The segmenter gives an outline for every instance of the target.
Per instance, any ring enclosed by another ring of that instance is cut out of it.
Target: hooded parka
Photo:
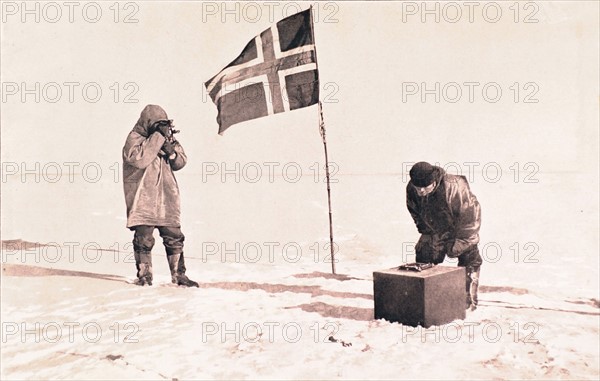
[[[180,227],[180,195],[178,185],[173,172],[182,169],[186,164],[187,158],[182,147],[178,142],[174,142],[175,157],[170,160],[161,148],[165,141],[165,137],[159,132],[150,131],[151,126],[157,121],[167,119],[167,113],[158,105],[147,105],[142,112],[139,119],[127,138],[122,152],[124,189],[127,211],[127,227],[131,228],[140,225],[176,227]]]

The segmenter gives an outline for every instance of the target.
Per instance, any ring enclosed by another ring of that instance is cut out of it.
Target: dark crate
[[[427,327],[445,324],[457,319],[464,319],[466,315],[466,291],[465,287],[466,277],[465,267],[450,267],[438,265],[420,272],[401,270],[395,268],[373,272],[374,288],[375,319],[383,319],[393,322],[398,322],[406,325]]]

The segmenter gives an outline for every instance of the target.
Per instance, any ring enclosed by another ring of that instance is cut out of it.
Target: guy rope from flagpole
[[[320,100],[318,103],[319,108],[319,112],[320,132],[322,139],[324,147],[325,157],[325,167],[327,183],[328,204],[329,216],[329,222],[330,244],[331,261],[332,269],[332,274],[336,274],[335,266],[334,247],[333,237],[332,216],[331,202],[330,181],[330,176],[329,169],[327,148],[325,127],[322,109],[322,104]]]

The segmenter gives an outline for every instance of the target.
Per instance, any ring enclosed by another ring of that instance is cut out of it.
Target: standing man
[[[478,301],[477,296],[480,268],[482,261],[478,248],[480,223],[481,219],[480,206],[476,196],[472,193],[465,177],[448,174],[441,168],[425,162],[418,162],[410,170],[410,180],[406,188],[407,202],[407,207],[421,236],[415,248],[417,262],[438,264],[444,261],[445,255],[452,258],[458,258],[458,266],[466,267],[466,274],[467,308],[476,309]]]
[[[186,270],[183,253],[184,237],[180,228],[180,196],[177,182],[173,172],[186,166],[187,158],[181,145],[173,138],[172,121],[168,119],[165,111],[158,105],[147,105],[141,113],[140,118],[128,136],[123,149],[123,170],[124,190],[127,209],[127,227],[134,232],[133,245],[137,271],[137,284],[143,286],[147,284],[152,286],[152,262],[151,251],[155,242],[153,235],[155,227],[163,240],[173,283],[188,287],[199,287],[198,283],[191,280],[185,275]]]

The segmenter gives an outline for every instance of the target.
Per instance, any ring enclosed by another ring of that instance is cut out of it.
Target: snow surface
[[[3,336],[2,351],[3,379],[465,379],[596,379],[599,371],[599,339],[598,268],[592,240],[564,243],[579,248],[579,255],[569,260],[548,246],[556,241],[550,229],[536,237],[541,252],[531,258],[538,263],[515,262],[514,253],[509,250],[512,241],[524,243],[517,231],[490,228],[496,208],[483,200],[485,239],[493,234],[504,251],[498,260],[490,250],[481,272],[480,308],[468,312],[465,320],[427,329],[410,327],[373,318],[373,291],[372,272],[391,267],[412,258],[401,250],[404,235],[414,240],[418,236],[399,200],[385,220],[373,224],[381,209],[358,216],[347,214],[341,200],[334,231],[338,233],[337,276],[333,276],[325,258],[326,230],[322,231],[318,253],[314,242],[300,240],[250,239],[252,235],[261,236],[261,230],[247,231],[240,240],[220,240],[225,246],[216,250],[210,238],[198,243],[202,230],[188,227],[186,248],[188,275],[202,284],[198,290],[172,286],[159,236],[153,254],[155,282],[151,287],[133,286],[135,271],[127,239],[130,235],[117,213],[107,212],[100,218],[90,213],[88,219],[96,221],[94,234],[103,240],[91,241],[69,239],[69,234],[80,232],[84,238],[87,225],[75,226],[71,233],[49,225],[45,227],[61,246],[37,246],[19,241],[3,242],[2,298]],[[326,196],[313,209],[296,216],[303,221],[323,214]],[[487,183],[472,185],[479,198],[486,200]],[[256,210],[251,206],[240,211],[239,225]],[[366,199],[362,193],[346,197],[361,197],[365,203],[383,199],[375,192]],[[123,237],[118,252],[107,231]],[[294,235],[284,226],[277,230],[283,239]],[[366,185],[372,180],[356,179],[354,190]],[[322,184],[306,183],[303,190],[322,188]],[[399,179],[388,179],[388,188],[402,184]],[[272,242],[272,256],[264,242]],[[443,265],[456,266],[450,260]]]

